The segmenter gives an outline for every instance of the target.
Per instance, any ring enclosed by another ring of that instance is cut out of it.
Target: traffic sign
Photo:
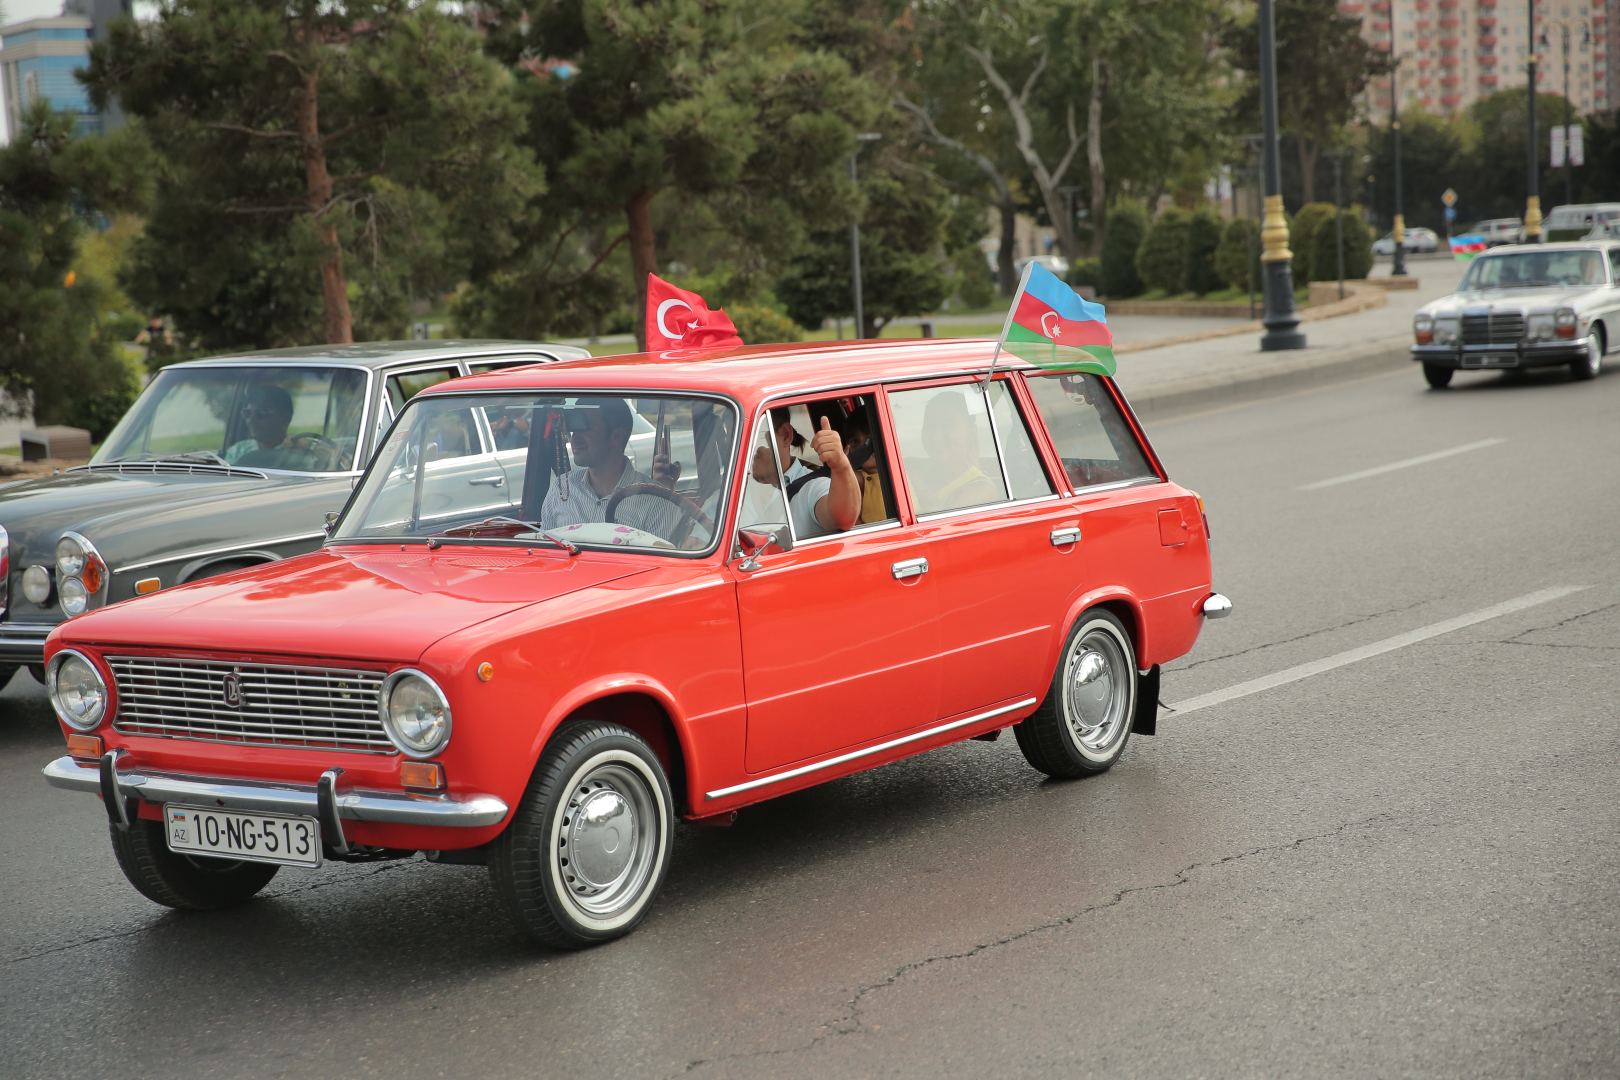
[[[1441,197],[1442,203],[1449,208],[1454,206],[1458,199],[1458,196],[1454,189],[1448,187]]]

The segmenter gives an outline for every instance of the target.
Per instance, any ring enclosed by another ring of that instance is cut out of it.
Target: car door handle
[[[914,558],[893,563],[891,569],[893,576],[897,581],[920,576],[928,571],[929,567],[927,558]]]
[[[488,486],[494,488],[499,488],[504,486],[504,476],[498,475],[478,478],[471,478],[466,482],[471,486]]]
[[[1081,529],[1077,526],[1066,526],[1052,529],[1050,533],[1050,541],[1053,546],[1060,547],[1076,544],[1081,540]]]

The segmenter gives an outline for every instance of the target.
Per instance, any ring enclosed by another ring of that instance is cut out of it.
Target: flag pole
[[[1034,265],[1032,261],[1025,265],[1020,278],[1019,284],[1008,310],[1003,327],[997,340],[991,363],[985,378],[986,393],[988,393],[988,385],[993,376],[995,366],[1010,329],[1018,304],[1024,293]]]

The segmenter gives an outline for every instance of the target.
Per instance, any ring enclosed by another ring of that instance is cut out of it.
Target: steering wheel
[[[324,459],[325,465],[329,468],[336,468],[339,463],[340,450],[338,445],[317,432],[307,431],[287,436],[287,443],[315,456],[316,460]]]
[[[701,525],[712,533],[714,528],[712,519],[692,498],[657,483],[637,483],[628,485],[616,491],[609,500],[604,511],[604,517],[607,522],[616,523],[616,512],[620,504],[631,495],[652,495],[672,503],[683,517],[670,541],[678,547],[685,542],[694,524]]]

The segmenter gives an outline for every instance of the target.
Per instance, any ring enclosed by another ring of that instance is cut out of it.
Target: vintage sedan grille
[[[394,751],[378,717],[379,692],[385,673],[378,671],[181,658],[118,656],[107,658],[115,678],[117,698],[114,728],[122,733],[230,743],[335,749],[385,753]]]
[[[1493,312],[1489,314],[1478,314],[1464,315],[1461,323],[1462,341],[1463,345],[1506,344],[1518,344],[1525,334],[1525,318],[1520,312]]]

